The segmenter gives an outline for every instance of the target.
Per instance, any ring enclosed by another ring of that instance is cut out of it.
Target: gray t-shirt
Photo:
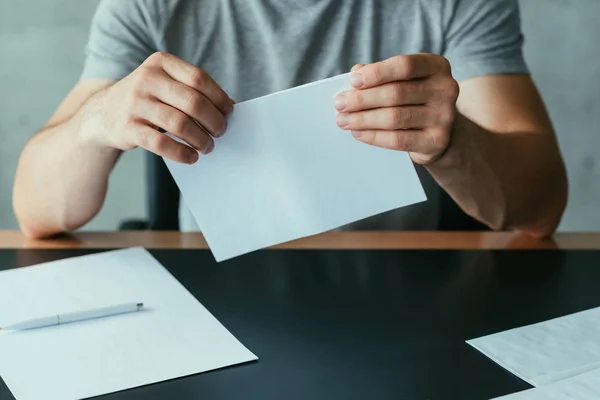
[[[349,71],[354,64],[375,62],[396,55],[423,52],[443,55],[450,60],[454,77],[459,81],[472,77],[493,74],[528,73],[522,53],[522,39],[518,0],[211,0],[102,0],[93,19],[82,77],[121,79],[130,73],[155,51],[172,53],[206,70],[232,98],[239,102]],[[418,165],[417,169],[428,197],[428,201],[359,221],[344,228],[365,229],[436,230],[439,222],[441,189],[424,169]],[[180,208],[181,230],[198,230],[190,211],[183,204]]]

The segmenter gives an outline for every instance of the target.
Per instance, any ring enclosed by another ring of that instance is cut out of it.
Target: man
[[[445,191],[466,213],[491,228],[518,230],[539,237],[553,234],[560,220],[568,197],[565,169],[547,112],[528,73],[522,54],[518,0],[103,0],[94,16],[82,78],[46,125],[22,150],[14,188],[14,208],[23,231],[31,238],[41,238],[80,227],[94,217],[103,205],[110,173],[121,152],[139,147],[179,162],[196,163],[199,157],[210,157],[218,137],[226,131],[227,116],[234,111],[234,99],[238,102],[352,70],[351,82],[355,89],[340,95],[331,103],[338,111],[339,127],[363,143],[408,152],[418,167],[429,201],[352,224],[355,228],[408,229],[438,229],[440,195]],[[181,217],[183,229],[195,229],[192,217],[184,207]],[[160,127],[188,142],[197,152],[160,133]]]

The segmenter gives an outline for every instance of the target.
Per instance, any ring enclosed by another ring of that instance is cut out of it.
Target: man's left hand
[[[456,113],[456,103],[459,93],[458,83],[453,79],[449,62],[443,57],[431,54],[398,55],[383,61],[367,65],[358,65],[353,68],[350,83],[356,89],[339,94],[335,100],[335,107],[338,111],[337,122],[340,128],[351,131],[354,137],[361,142],[381,147],[409,152],[411,159],[417,164],[427,164],[436,160],[444,153],[450,142],[450,137]]]

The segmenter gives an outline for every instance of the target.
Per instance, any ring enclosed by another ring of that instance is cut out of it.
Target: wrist
[[[445,169],[450,168],[454,168],[464,163],[465,148],[469,146],[468,131],[468,125],[470,121],[459,113],[457,113],[451,128],[450,136],[448,144],[445,149],[441,152],[439,156],[425,167],[437,169],[441,168]]]
[[[106,124],[103,120],[103,113],[97,104],[96,94],[88,100],[68,122],[78,145],[83,150],[109,154],[118,153],[119,150],[109,145],[106,139],[108,136],[106,133]]]

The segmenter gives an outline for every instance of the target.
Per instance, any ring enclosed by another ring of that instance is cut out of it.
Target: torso
[[[397,55],[423,52],[443,54],[444,28],[448,23],[445,16],[449,14],[445,1],[423,0],[224,0],[153,0],[161,19],[156,21],[157,31],[162,33],[156,39],[158,50],[173,53],[209,72],[231,97],[239,102],[349,71],[354,64],[375,62]],[[345,227],[352,229],[436,229],[439,215],[439,187],[422,167],[416,167],[428,196],[427,202],[386,213]],[[197,226],[187,208],[182,207],[181,230],[196,230]]]

